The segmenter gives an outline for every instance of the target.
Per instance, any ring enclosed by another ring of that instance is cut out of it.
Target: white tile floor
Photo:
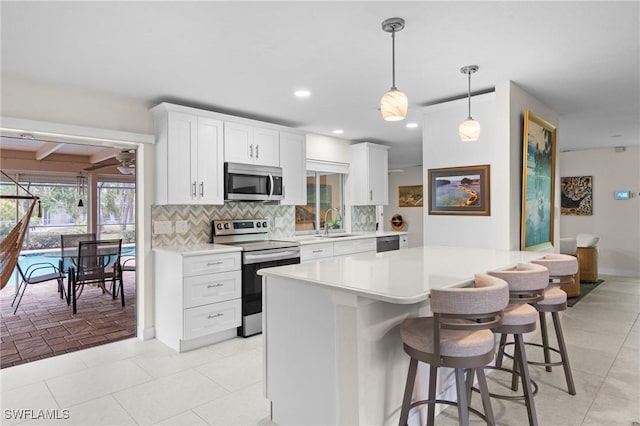
[[[262,396],[262,338],[258,336],[247,339],[236,339],[179,355],[156,340],[144,341],[132,339],[1,370],[0,424],[139,425],[272,425],[269,419],[269,404]],[[532,376],[541,387],[536,402],[540,425],[631,425],[640,420],[640,279],[604,277],[606,281],[576,305],[565,312],[562,319],[577,390],[577,396],[567,395],[563,374],[558,368],[549,374],[539,367],[532,368]],[[527,425],[526,408],[517,402],[493,400],[493,408],[500,425]],[[18,409],[28,409],[34,415],[54,414],[68,419],[16,419]],[[435,420],[437,424],[457,424],[454,410],[448,409]],[[472,424],[484,424],[473,417]]]

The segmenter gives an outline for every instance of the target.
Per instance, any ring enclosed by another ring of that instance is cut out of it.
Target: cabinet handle
[[[196,197],[196,181],[194,181],[192,185],[192,197]]]
[[[251,144],[250,147],[250,158],[253,158],[253,144]]]
[[[259,145],[256,145],[256,159],[260,158],[259,157]]]
[[[324,251],[321,249],[319,250],[313,250],[312,253],[320,253]]]
[[[203,189],[204,185],[203,180],[200,184],[200,196],[203,197],[204,197],[204,194]]]
[[[211,284],[207,285],[207,288],[212,288],[221,287],[225,284],[219,283],[215,283],[217,284]]]
[[[222,313],[218,313],[214,315],[208,315],[207,319],[212,319],[225,315]]]
[[[223,263],[223,261],[218,261],[214,262],[209,262],[205,265],[209,266],[212,266],[219,265]]]
[[[373,197],[373,192],[374,191],[370,190],[370,201],[372,201]]]

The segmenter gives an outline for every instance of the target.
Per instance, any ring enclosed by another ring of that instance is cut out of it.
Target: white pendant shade
[[[461,123],[459,127],[459,134],[461,141],[477,141],[479,137],[481,128],[480,127],[480,123],[469,116],[468,118]]]
[[[393,89],[385,93],[381,99],[380,106],[380,111],[385,121],[398,121],[402,120],[406,117],[408,106],[407,96],[403,92]]]

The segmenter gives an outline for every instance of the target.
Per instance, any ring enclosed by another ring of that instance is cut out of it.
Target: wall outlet
[[[188,222],[186,221],[176,221],[175,224],[175,230],[177,234],[183,234],[188,232]]]
[[[153,224],[153,233],[156,234],[169,234],[173,232],[172,229],[172,222],[170,221],[154,221]]]

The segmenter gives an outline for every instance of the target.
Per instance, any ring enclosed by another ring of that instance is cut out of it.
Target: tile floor
[[[77,314],[74,315],[64,299],[60,299],[56,294],[57,284],[56,280],[28,286],[16,313],[11,305],[14,294],[14,288],[5,287],[0,294],[0,369],[79,350],[132,337],[136,335],[136,303],[135,272],[124,272],[123,276],[125,292],[125,307],[122,308],[120,299],[113,300],[108,294],[104,294],[96,287],[87,285],[77,302]]]
[[[247,339],[235,339],[179,355],[156,340],[143,341],[131,339],[75,352],[1,370],[1,424],[152,425],[274,425],[269,419],[269,404],[261,395],[263,385],[261,368],[262,346],[261,335]],[[640,279],[605,277],[606,281],[564,314],[562,319],[568,344],[578,394],[572,397],[566,393],[562,371],[545,372],[540,368],[533,368],[532,375],[541,387],[536,399],[540,425],[615,425],[628,426],[640,421],[640,300]],[[525,407],[518,402],[492,401],[499,425],[527,425]],[[67,419],[57,420],[18,420],[12,413],[21,408],[34,410],[45,409]],[[437,425],[457,424],[455,411],[447,410],[436,418]],[[484,424],[473,417],[472,424]]]

